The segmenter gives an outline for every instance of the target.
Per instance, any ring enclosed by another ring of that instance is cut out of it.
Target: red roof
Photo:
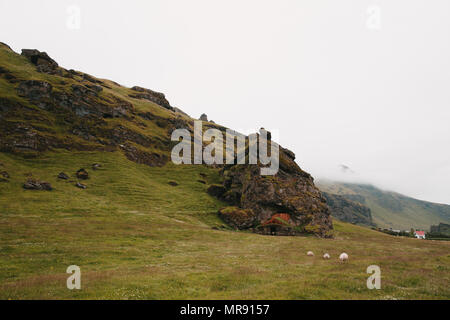
[[[416,231],[416,233],[415,231],[416,235],[423,236],[425,235],[425,231]]]
[[[271,218],[262,225],[273,224],[283,224],[278,220],[280,219],[288,223],[290,219],[290,215],[289,214],[282,213],[278,214],[274,214]]]

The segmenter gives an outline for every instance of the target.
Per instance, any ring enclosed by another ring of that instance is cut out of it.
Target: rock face
[[[434,225],[430,227],[430,233],[442,235],[450,236],[450,224],[441,223],[438,225]]]
[[[243,209],[233,206],[227,207],[219,210],[219,215],[227,224],[236,229],[247,229],[251,227],[255,224],[257,216],[252,209]]]
[[[59,67],[57,62],[43,52],[33,49],[23,49],[21,57],[5,45],[0,44],[1,53],[7,53],[12,61],[0,59],[0,80],[8,82],[13,89],[6,95],[0,96],[0,152],[9,152],[34,157],[45,151],[58,149],[88,151],[121,151],[132,161],[153,166],[162,166],[168,162],[172,145],[170,139],[173,129],[184,128],[191,130],[184,117],[180,112],[168,115],[165,111],[161,114],[157,111],[135,111],[132,96],[136,99],[145,99],[157,104],[162,108],[172,110],[164,94],[140,87],[125,88],[112,81],[101,80],[84,73]],[[149,121],[157,124],[162,130],[155,130],[148,134]],[[48,73],[54,75],[44,80],[37,73]],[[17,72],[23,67],[28,68],[28,75]],[[25,66],[23,56],[29,61]],[[118,94],[118,87],[125,92]]]
[[[131,89],[137,92],[135,94],[131,94],[130,97],[138,99],[145,99],[155,103],[169,110],[175,111],[175,110],[166,99],[164,94],[159,92],[137,86],[136,86]]]
[[[253,228],[254,232],[287,235],[310,233],[322,237],[331,237],[333,228],[329,209],[324,198],[313,182],[313,178],[307,173],[301,170],[299,166],[294,162],[295,156],[292,152],[280,148],[280,168],[276,176],[260,176],[260,165],[239,165],[225,166],[222,172],[224,179],[223,187],[226,191],[215,188],[212,192],[217,193],[220,198],[244,210],[251,210],[254,214],[251,219],[233,219],[231,223],[239,229]],[[280,215],[289,216],[285,225],[277,225],[275,229],[263,228]],[[224,213],[218,213],[223,217]],[[231,220],[227,217],[226,221]]]
[[[50,58],[46,52],[41,52],[35,49],[23,49],[22,52],[22,56],[24,56],[28,59],[35,65],[36,65],[39,72],[49,73],[52,74],[56,73],[58,68],[58,64],[51,58]]]
[[[343,196],[323,192],[323,194],[326,199],[331,211],[332,215],[338,219],[342,221],[351,223],[356,224],[370,226],[375,226],[372,220],[371,210],[367,207],[360,203],[347,199]]]

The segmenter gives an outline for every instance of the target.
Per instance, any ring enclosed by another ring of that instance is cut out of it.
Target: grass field
[[[175,166],[171,164],[162,168],[153,168],[128,161],[121,153],[70,152],[52,152],[35,159],[28,159],[0,153],[0,170],[5,170],[11,175],[10,182],[0,182],[0,299],[357,299],[450,299],[450,242],[421,240],[394,237],[365,228],[335,221],[335,239],[323,239],[308,237],[274,237],[229,230],[215,214],[224,204],[208,195],[205,190],[209,186],[196,181],[203,178],[208,184],[217,183],[220,179],[217,171],[201,166]],[[73,177],[75,172],[83,167],[89,171],[90,179],[85,182],[89,189],[82,190],[75,187],[74,182],[58,181],[57,174],[62,171]],[[380,266],[382,274],[382,290],[368,290],[366,286],[366,267],[374,264]],[[21,186],[30,172],[34,177],[51,182],[54,191],[26,191]],[[66,288],[66,268],[70,265],[80,265],[82,289],[71,291]],[[344,251],[350,255],[349,263],[340,263],[337,256]],[[90,168],[92,163],[100,163],[103,167],[95,171]],[[320,257],[326,252],[330,253],[331,260],[324,260]],[[315,251],[316,257],[306,257],[308,250]],[[169,186],[168,181],[176,181],[179,185],[175,187]],[[200,173],[206,174],[206,178],[200,177]]]

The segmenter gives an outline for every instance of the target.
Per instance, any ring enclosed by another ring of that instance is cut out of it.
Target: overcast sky
[[[344,179],[369,182],[381,187],[421,199],[450,204],[450,0],[294,0],[290,1],[180,0],[74,1],[54,0],[0,0],[0,40],[19,52],[23,48],[35,48],[45,51],[63,67],[76,69],[129,86],[138,85],[164,92],[170,102],[196,118],[204,111],[210,119],[233,129],[254,130],[264,127],[279,132],[281,144],[295,152],[300,166],[317,178]],[[352,168],[344,174],[340,167],[341,163]]]

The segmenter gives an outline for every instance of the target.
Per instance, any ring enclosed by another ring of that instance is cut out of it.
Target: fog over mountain
[[[0,41],[7,43],[16,51],[26,47],[44,50],[62,66],[68,69],[86,70],[98,77],[112,79],[130,87],[136,85],[164,92],[171,103],[194,117],[206,113],[209,118],[231,128],[254,130],[264,127],[279,133],[280,143],[295,151],[299,165],[314,176],[335,180],[366,182],[419,199],[450,204],[448,182],[450,175],[450,61],[450,1],[442,0],[312,1],[239,1],[130,1],[0,0]],[[351,170],[342,170],[342,164]],[[20,23],[20,28],[10,27]]]

